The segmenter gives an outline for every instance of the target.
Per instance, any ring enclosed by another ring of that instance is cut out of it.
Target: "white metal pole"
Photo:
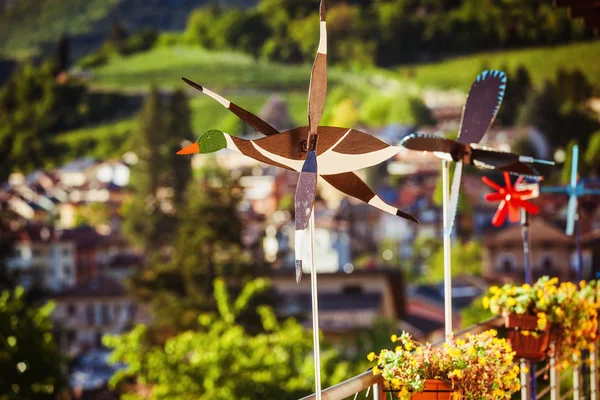
[[[314,365],[315,369],[315,386],[316,400],[321,400],[320,354],[319,333],[318,301],[317,290],[317,274],[316,267],[315,244],[315,233],[314,206],[313,208],[308,227],[309,227],[310,241],[311,263],[311,290],[312,308],[313,330]]]
[[[442,167],[443,213],[443,237],[444,259],[444,296],[445,318],[445,327],[446,341],[453,331],[452,322],[452,295],[451,291],[452,287],[451,280],[451,234],[449,216],[449,170],[450,162],[446,160],[442,160]]]
[[[590,353],[590,370],[591,368],[590,375],[590,398],[593,400],[597,400],[597,364],[596,366],[597,360],[597,349],[595,344],[593,344]]]
[[[573,399],[578,400],[581,398],[580,395],[580,365],[579,360],[574,358],[575,364],[573,367]]]
[[[550,368],[549,366],[550,374],[550,392],[551,400],[559,400],[560,396],[559,382],[557,378],[558,373],[556,365],[555,355],[553,353],[549,359]]]
[[[528,394],[529,390],[528,385],[528,375],[526,371],[527,364],[528,364],[526,360],[522,358],[520,360],[520,368],[521,390],[521,399],[523,400],[527,400],[528,398]]]

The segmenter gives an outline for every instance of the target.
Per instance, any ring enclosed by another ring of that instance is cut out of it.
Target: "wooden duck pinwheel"
[[[489,202],[500,202],[497,211],[492,220],[492,224],[497,227],[502,226],[507,217],[511,223],[517,222],[521,219],[520,208],[531,214],[538,214],[540,208],[526,200],[532,198],[532,190],[528,189],[521,190],[517,188],[524,178],[521,175],[517,180],[514,185],[511,182],[510,176],[508,172],[504,172],[505,187],[503,187],[486,177],[482,177],[482,181],[492,188],[497,192],[485,194],[485,199]]]
[[[181,150],[176,154],[210,153],[225,148],[241,153],[256,160],[270,165],[300,172],[295,201],[296,235],[295,242],[296,264],[296,280],[300,281],[302,273],[302,251],[303,239],[314,205],[317,177],[320,176],[338,190],[381,210],[418,223],[415,217],[386,203],[353,172],[378,164],[394,156],[400,151],[399,147],[389,145],[369,134],[352,129],[324,126],[319,126],[325,103],[327,84],[326,56],[327,52],[326,17],[325,5],[322,0],[320,8],[320,37],[318,50],[311,74],[308,101],[308,125],[280,132],[257,116],[204,87],[184,78],[186,83],[216,100],[246,123],[267,137],[254,140],[247,140],[232,136],[219,130],[210,130],[198,138],[196,142]]]
[[[429,151],[444,160],[456,162],[450,194],[449,216],[448,227],[452,230],[457,208],[463,164],[469,164],[481,168],[505,171],[521,175],[534,177],[539,175],[535,170],[525,163],[536,163],[554,164],[550,162],[488,148],[478,144],[493,123],[501,104],[506,86],[507,79],[504,72],[495,70],[487,70],[478,75],[469,92],[462,116],[457,140],[453,140],[434,135],[417,133],[409,135],[400,144],[410,150]]]

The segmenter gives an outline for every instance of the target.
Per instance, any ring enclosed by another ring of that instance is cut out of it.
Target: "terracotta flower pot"
[[[413,394],[411,397],[412,400],[450,400],[453,392],[455,392],[451,387],[444,382],[440,380],[428,379],[425,383],[425,388],[423,392]]]
[[[536,316],[528,315],[509,314],[505,316],[505,326],[508,328],[507,337],[510,342],[513,349],[516,353],[516,357],[538,362],[546,359],[550,341],[550,328],[549,326],[543,331],[538,330],[538,319]],[[535,331],[538,335],[534,335],[528,332],[524,334],[523,331]]]

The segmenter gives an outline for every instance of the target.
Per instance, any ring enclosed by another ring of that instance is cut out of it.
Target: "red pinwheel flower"
[[[494,226],[501,226],[508,216],[510,222],[518,222],[520,219],[520,213],[519,209],[523,209],[530,214],[537,214],[540,208],[524,199],[532,198],[532,190],[517,190],[516,186],[524,179],[520,176],[513,187],[509,174],[505,171],[504,176],[506,187],[502,187],[486,177],[482,177],[483,182],[498,192],[486,194],[485,199],[490,202],[500,201],[497,211],[492,221]]]

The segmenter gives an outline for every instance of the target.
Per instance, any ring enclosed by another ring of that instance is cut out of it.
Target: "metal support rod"
[[[443,238],[444,260],[444,298],[445,320],[445,329],[446,341],[452,334],[453,329],[452,324],[452,301],[451,264],[451,232],[449,228],[450,224],[449,217],[449,169],[450,163],[446,160],[442,160],[442,167],[443,213]]]
[[[373,387],[373,399],[376,400],[385,400],[386,398],[386,393],[382,390],[384,389],[383,384],[375,384]]]
[[[336,400],[345,399],[358,393],[377,383],[382,383],[384,378],[380,375],[374,375],[371,369],[365,372],[322,391],[322,400]],[[301,399],[302,400],[316,400],[316,394],[312,394]]]
[[[583,262],[581,242],[581,226],[580,221],[579,214],[580,213],[576,212],[575,217],[575,230],[577,265],[577,272],[578,282],[583,281]]]
[[[573,398],[577,400],[581,399],[580,390],[580,367],[579,360],[577,360],[575,364],[573,366]]]
[[[590,353],[590,399],[597,400],[597,378],[598,380],[597,373],[597,349],[595,344],[592,343]]]
[[[529,222],[527,213],[525,209],[521,209],[521,219],[523,242],[525,272],[525,282],[530,285],[533,284],[533,276],[531,264],[531,250],[529,235]],[[530,399],[536,399],[536,384],[535,363],[529,361],[530,376],[529,381]]]
[[[312,308],[313,330],[314,365],[315,369],[315,386],[316,400],[321,400],[320,352],[319,333],[318,299],[317,288],[317,274],[316,267],[315,244],[315,232],[314,209],[313,208],[309,222],[310,245],[311,259],[311,290]]]
[[[527,362],[525,359],[521,358],[520,361],[520,368],[521,390],[521,399],[524,400],[528,400],[529,387],[528,382],[528,378],[526,370]]]
[[[549,357],[550,371],[550,392],[551,400],[558,400],[560,396],[560,386],[558,380],[558,374],[556,364],[555,355],[553,354]],[[554,347],[554,342],[551,346]]]

